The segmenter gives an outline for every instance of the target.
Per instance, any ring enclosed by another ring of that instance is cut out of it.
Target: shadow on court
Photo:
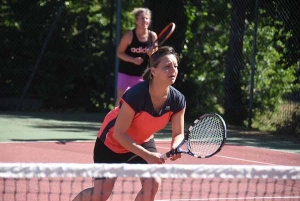
[[[0,133],[1,131],[0,141],[7,142],[13,142],[46,141],[55,141],[62,144],[67,142],[80,141],[94,141],[97,135],[97,133],[106,114],[98,113],[65,113],[43,112],[2,112],[0,115]],[[283,150],[300,154],[300,139],[298,138],[289,137],[274,135],[268,133],[238,128],[229,127],[227,134],[227,143],[230,144],[245,146],[251,146],[274,149],[277,150]],[[166,128],[155,135],[155,138],[162,140],[171,138],[171,126],[169,123]],[[188,128],[189,124],[187,123],[184,128]]]

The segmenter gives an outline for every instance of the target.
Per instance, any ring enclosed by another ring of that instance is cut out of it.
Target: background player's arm
[[[149,57],[156,51],[157,51],[158,47],[156,45],[155,47],[148,49],[147,53]],[[156,41],[158,37],[156,33],[152,31],[151,30],[152,37],[152,41]]]

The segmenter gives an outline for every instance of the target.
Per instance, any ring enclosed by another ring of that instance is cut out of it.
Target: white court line
[[[278,199],[282,200],[283,199],[299,199],[300,197],[300,196],[289,196],[285,197],[245,197],[229,198],[205,198],[201,199],[203,198],[187,199],[180,199],[164,200],[154,200],[157,201],[198,201],[221,200],[253,200],[260,199],[265,200],[269,199],[271,200]]]
[[[270,146],[269,148],[265,147],[260,147],[248,145],[242,145],[240,146],[254,148],[259,149],[263,149],[268,151],[279,152],[283,153],[296,154],[300,154],[292,151],[277,149],[272,149]],[[155,140],[155,142],[171,142],[171,140],[169,139],[163,140],[159,139],[161,140]],[[238,144],[235,143],[225,143],[225,145],[233,146]]]
[[[19,143],[57,143],[61,142],[70,143],[95,143],[95,140],[67,140],[69,139],[61,140],[50,140],[48,141],[40,140],[36,139],[38,140],[32,140],[16,141],[4,141],[0,142],[0,144]]]
[[[252,160],[250,160],[238,158],[231,157],[219,155],[215,155],[214,157],[218,157],[225,158],[233,160],[243,161],[248,162],[260,164],[269,165],[278,165],[276,164],[268,163]],[[156,147],[168,150],[169,148],[158,146]]]
[[[58,140],[51,140],[47,141],[36,139],[37,140],[33,140],[15,141],[0,141],[0,144],[19,143],[53,143],[57,142],[74,143],[93,143],[96,141],[92,139],[82,140],[70,140],[66,139]],[[246,146],[243,145],[243,147],[251,147],[249,148],[263,149],[269,151],[285,153],[292,154],[300,154],[291,151],[281,150],[277,150],[270,148],[259,147],[246,145]],[[155,142],[171,142],[171,140],[169,139],[158,139],[160,140],[155,140]],[[236,144],[232,144],[228,143],[230,144],[224,144],[227,145],[234,145]]]
[[[300,153],[292,152],[294,151],[285,150],[277,149],[279,150],[275,149],[272,149],[270,146],[269,148],[265,147],[260,147],[248,145],[242,145],[240,146],[254,148],[258,149],[262,149],[275,152],[287,153],[292,154],[298,154]],[[237,144],[233,144],[227,143],[228,146],[233,145],[233,146]]]
[[[215,157],[227,158],[228,159],[237,160],[241,161],[250,162],[261,164],[270,165],[276,165],[278,164],[268,163],[257,161],[244,159],[231,157],[219,155],[215,155]]]

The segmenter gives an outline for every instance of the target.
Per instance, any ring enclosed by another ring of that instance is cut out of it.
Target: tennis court
[[[0,158],[2,163],[69,163],[67,164],[77,163],[81,164],[92,163],[92,156],[95,137],[103,118],[102,114],[91,114],[27,113],[6,113],[0,115],[1,133]],[[300,180],[275,181],[271,179],[260,181],[248,179],[242,179],[237,182],[217,178],[209,179],[186,178],[182,179],[165,178],[158,194],[157,200],[254,200],[300,200]],[[209,165],[217,165],[226,166],[230,165],[253,166],[267,166],[271,168],[277,166],[300,166],[300,151],[299,141],[289,140],[284,138],[261,134],[229,129],[227,141],[221,152],[211,158],[199,159],[184,155],[180,160],[172,161],[168,160],[167,163],[175,167],[198,165],[205,165],[209,175]],[[91,178],[85,178],[83,183],[78,177],[79,182],[67,178],[63,180],[54,178],[50,180],[46,179],[34,179],[14,181],[8,180],[1,180],[0,187],[2,193],[1,200],[71,200],[83,188],[91,187],[92,183]],[[114,190],[111,200],[133,200],[139,188],[139,180],[130,177],[125,180],[119,178]],[[170,143],[168,136],[168,128],[157,135],[157,149],[163,153],[169,150]],[[30,191],[26,192],[24,187],[29,187]],[[265,189],[261,194],[258,190]],[[18,188],[14,187],[17,183]]]

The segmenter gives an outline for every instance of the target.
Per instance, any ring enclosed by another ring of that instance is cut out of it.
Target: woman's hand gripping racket
[[[227,136],[226,131],[226,126],[225,122],[220,115],[213,113],[209,113],[203,115],[194,121],[194,124],[190,126],[185,136],[184,140],[180,143],[176,149],[168,152],[161,157],[167,160],[171,155],[179,153],[189,154],[190,155],[199,158],[208,158],[214,155],[220,151],[225,142]],[[182,147],[185,143],[188,150],[183,150]]]

